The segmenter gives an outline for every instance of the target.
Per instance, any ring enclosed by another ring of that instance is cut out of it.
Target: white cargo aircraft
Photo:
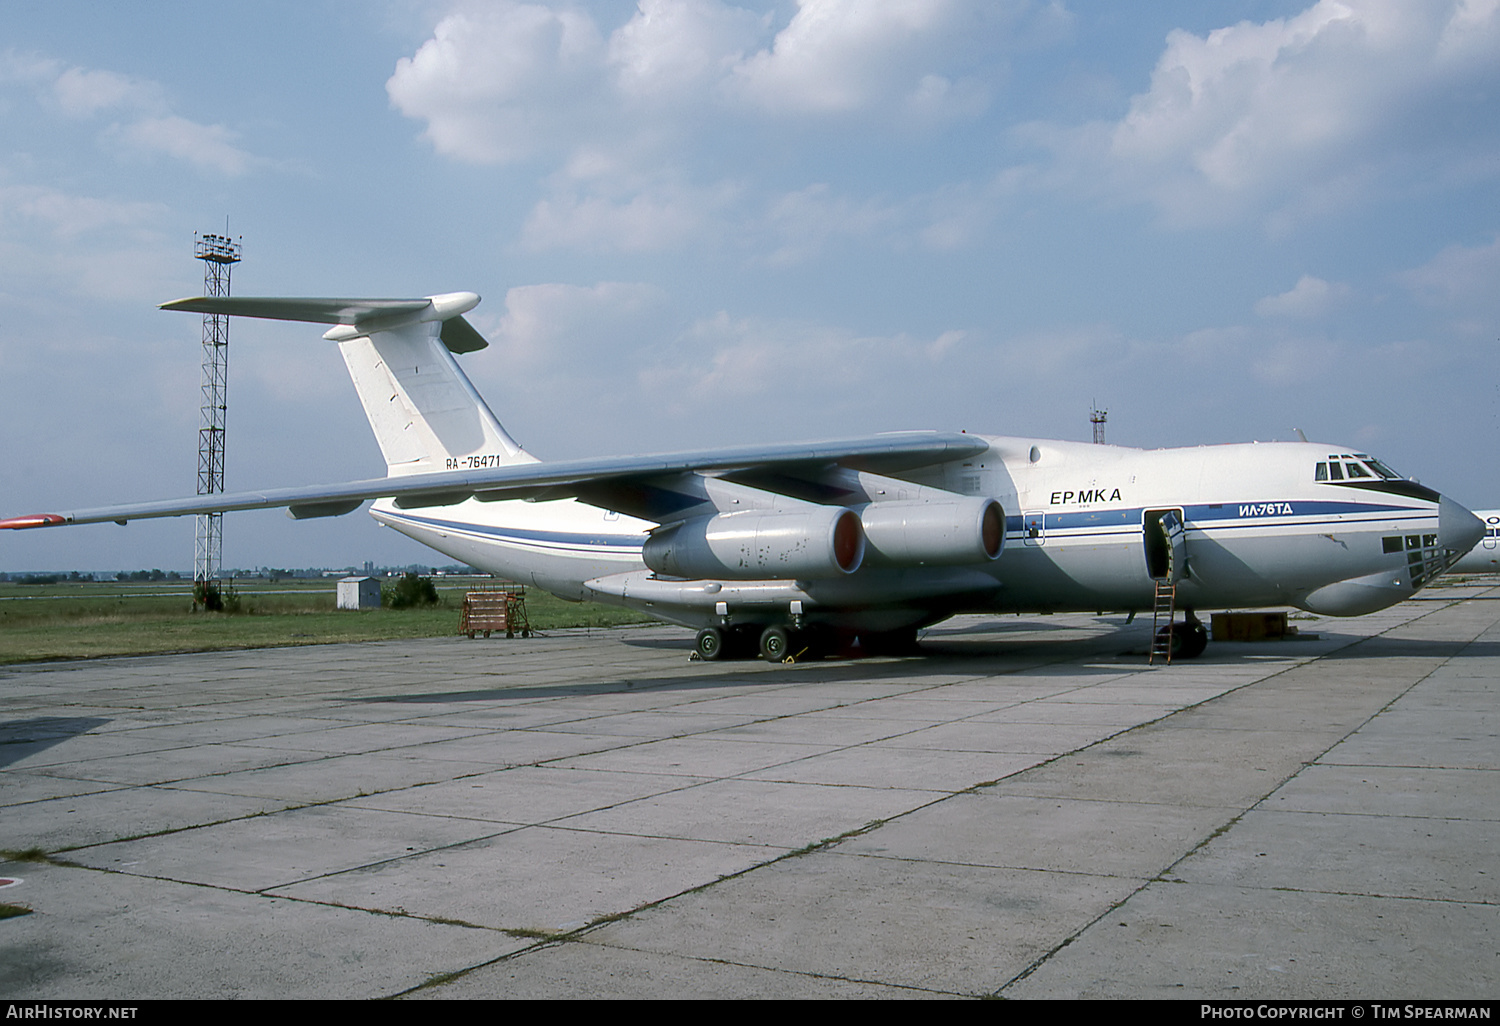
[[[1286,606],[1339,616],[1365,614],[1407,599],[1476,544],[1484,526],[1461,505],[1344,446],[1304,443],[1244,444],[1156,450],[961,433],[905,432],[852,440],[541,463],[504,430],[453,359],[488,344],[461,316],[480,301],[472,292],[412,300],[194,298],[164,304],[165,309],[333,324],[323,337],[338,343],[388,467],[388,477],[326,486],[213,496],[1,519],[11,529],[286,506],[293,518],[343,515],[372,499],[375,519],[465,564],[572,599],[616,603],[699,631],[696,651],[708,658],[757,651],[767,658],[855,645],[871,652],[910,649],[919,629],[961,612],[1152,611],[1160,584],[1171,584],[1187,619],[1163,630],[1180,657],[1200,654],[1208,640],[1197,610]]]
[[[1484,529],[1482,538],[1471,550],[1456,561],[1450,568],[1450,573],[1493,573],[1500,572],[1500,510],[1474,510],[1475,515],[1483,521]]]

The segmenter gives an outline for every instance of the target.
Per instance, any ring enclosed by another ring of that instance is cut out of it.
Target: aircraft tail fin
[[[455,361],[453,354],[483,349],[488,342],[461,316],[480,301],[475,293],[454,293],[412,300],[225,297],[202,297],[163,304],[162,309],[333,324],[323,337],[338,343],[356,390],[388,466],[389,476],[536,462],[507,433]]]

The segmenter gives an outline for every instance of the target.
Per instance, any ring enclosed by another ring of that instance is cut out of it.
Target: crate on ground
[[[464,597],[459,632],[472,639],[481,634],[487,639],[492,632],[504,631],[507,638],[512,638],[518,633],[523,637],[530,637],[531,631],[525,608],[525,587],[517,584],[498,584],[469,591]]]
[[[1296,633],[1296,627],[1288,627],[1287,614],[1283,612],[1215,613],[1211,619],[1213,641],[1256,641],[1281,639]]]

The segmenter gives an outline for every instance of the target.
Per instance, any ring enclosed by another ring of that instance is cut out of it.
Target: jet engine
[[[790,512],[751,510],[700,517],[653,531],[643,546],[643,559],[648,568],[661,575],[689,579],[755,580],[770,579],[817,579],[848,575],[859,569],[865,553],[865,540],[859,515],[844,507],[815,506]]]
[[[1003,548],[1005,535],[1005,516],[1001,505],[992,498],[954,496],[951,500],[927,501],[892,501],[871,503],[861,508],[860,513],[866,539],[873,559],[885,564],[907,567],[964,565],[991,561],[998,558]]]

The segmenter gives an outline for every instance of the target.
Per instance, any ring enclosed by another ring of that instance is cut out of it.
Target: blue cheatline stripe
[[[1386,504],[1288,500],[1290,501],[1229,503],[1206,505],[1193,505],[1185,507],[1185,514],[1190,521],[1238,520],[1243,519],[1276,519],[1289,516],[1330,516],[1356,514],[1381,514],[1392,513],[1425,515],[1435,512],[1435,508],[1414,507]],[[1244,506],[1264,511],[1267,507],[1285,512],[1240,513]]]
[[[1387,519],[1426,519],[1435,515],[1436,509],[1393,505],[1291,500],[1286,502],[1234,503],[1184,506],[1189,532],[1268,528],[1282,525],[1302,528],[1357,526],[1361,521],[1330,519],[1339,516],[1363,515]],[[383,511],[379,515],[423,528],[489,538],[518,545],[564,547],[585,550],[608,550],[621,553],[640,551],[646,535],[599,534],[502,527]],[[1166,508],[1153,506],[1114,510],[1045,513],[1045,534],[1050,539],[1126,537],[1137,536],[1145,509]],[[1007,537],[1025,537],[1023,516],[1007,515]],[[1287,510],[1283,512],[1241,516],[1240,507]]]
[[[458,533],[486,536],[522,544],[533,543],[590,548],[606,548],[621,551],[636,551],[642,547],[646,535],[608,535],[553,531],[545,531],[495,526],[422,517],[382,510],[379,515],[409,523],[415,526]]]
[[[1217,530],[1239,528],[1262,528],[1283,523],[1302,527],[1357,524],[1361,521],[1330,519],[1337,517],[1362,516],[1389,519],[1427,518],[1436,514],[1436,508],[1364,503],[1289,500],[1273,502],[1196,504],[1183,506],[1189,530]],[[1060,531],[1088,531],[1090,537],[1137,533],[1145,510],[1170,508],[1164,505],[1112,510],[1061,512],[1044,511],[1046,534],[1050,537]],[[1025,517],[1018,515],[1007,515],[1007,535],[1025,535]],[[1241,514],[1241,509],[1249,507],[1267,512]]]

